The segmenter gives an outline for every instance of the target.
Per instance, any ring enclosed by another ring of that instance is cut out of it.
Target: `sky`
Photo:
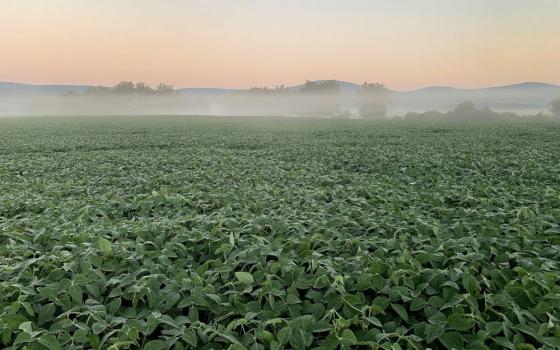
[[[538,81],[560,84],[560,0],[239,0],[0,0],[0,81],[8,81],[41,84],[53,83],[62,84],[113,85],[120,80],[143,81],[153,85],[163,82],[179,87],[215,87],[244,88],[255,86],[293,85],[307,80],[336,79],[357,82],[383,82],[391,88],[405,90],[435,85],[463,87],[487,87],[529,81]]]

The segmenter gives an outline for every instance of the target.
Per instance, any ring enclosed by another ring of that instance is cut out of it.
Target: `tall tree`
[[[161,83],[157,86],[156,90],[158,94],[169,94],[174,92],[173,86],[165,84],[166,83]]]
[[[137,82],[135,86],[135,93],[145,95],[154,94],[156,91],[147,84],[143,82]]]
[[[302,115],[313,116],[335,116],[339,114],[341,103],[339,86],[337,80],[310,81],[308,80],[298,91],[298,95],[299,103],[297,103],[297,113]]]
[[[359,98],[359,113],[362,118],[369,118],[382,119],[386,117],[387,111],[386,105],[390,95],[390,91],[384,84],[378,83],[374,83],[368,84],[367,82],[362,85],[362,89]]]

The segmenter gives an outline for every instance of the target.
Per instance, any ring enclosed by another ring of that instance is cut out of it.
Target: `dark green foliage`
[[[0,348],[7,349],[289,349],[560,349],[560,125],[551,123],[470,125],[463,124],[274,119],[182,118],[122,118],[0,120]]]

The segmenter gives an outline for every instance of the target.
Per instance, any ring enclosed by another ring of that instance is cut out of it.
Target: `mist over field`
[[[207,88],[195,88],[171,89],[164,93],[140,84],[140,90],[118,91],[118,84],[114,88],[64,85],[47,85],[39,86],[22,84],[0,83],[0,115],[145,115],[149,114],[164,115],[266,116],[368,118],[380,119],[405,116],[410,113],[438,112],[443,113],[451,111],[464,102],[473,102],[478,109],[488,109],[500,113],[514,113],[522,116],[539,115],[552,115],[552,101],[560,95],[560,86],[543,83],[523,83],[507,86],[476,89],[461,89],[450,87],[429,87],[411,91],[397,91],[380,84],[361,85],[340,81],[322,80],[289,87],[237,89]]]

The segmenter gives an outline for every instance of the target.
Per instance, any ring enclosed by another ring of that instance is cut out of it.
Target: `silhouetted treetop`
[[[166,83],[159,83],[156,89],[156,92],[160,94],[165,94],[174,93],[174,91],[173,86],[165,84]]]
[[[163,95],[176,93],[171,85],[160,83],[155,89],[143,82],[138,82],[136,83],[128,81],[122,81],[112,87],[99,86],[91,87],[85,91],[84,95],[92,95],[96,96],[105,95]]]
[[[312,81],[307,80],[302,86],[299,91],[303,93],[339,93],[339,88],[338,84],[336,80]]]
[[[362,86],[362,90],[366,92],[379,93],[387,94],[391,91],[382,83],[369,83],[365,82]]]

